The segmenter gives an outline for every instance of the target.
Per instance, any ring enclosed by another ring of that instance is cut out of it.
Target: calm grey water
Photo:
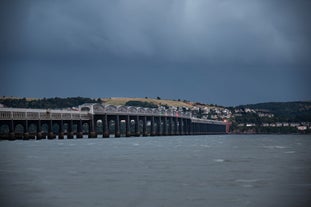
[[[125,138],[65,140],[15,141],[0,141],[0,206],[28,206],[35,207],[40,206],[109,207],[162,207],[229,206],[274,207],[311,206],[311,136],[291,135],[233,135],[213,136],[204,136]]]

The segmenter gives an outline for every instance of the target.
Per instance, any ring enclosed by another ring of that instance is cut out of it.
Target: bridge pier
[[[174,127],[173,117],[170,117],[169,120],[170,120],[169,123],[169,135],[173,136],[174,134],[174,129],[173,125]]]
[[[135,136],[138,137],[140,136],[139,127],[139,116],[136,116],[135,119]]]
[[[73,139],[74,138],[73,127],[73,120],[70,120],[68,124],[67,135],[67,139]]]
[[[179,135],[183,135],[182,130],[182,119],[180,118],[178,118],[178,123],[179,123],[178,127],[178,131]]]
[[[63,120],[62,120],[58,122],[59,126],[58,137],[58,139],[64,139],[64,128],[63,124],[64,126]]]
[[[30,139],[30,135],[29,132],[24,132],[23,136],[23,140],[29,140]]]
[[[119,115],[116,115],[115,118],[115,137],[118,138],[121,136],[120,129],[120,119]]]
[[[51,119],[48,124],[48,139],[55,139],[54,133],[53,130],[53,126],[52,128],[53,124]]]
[[[108,119],[107,114],[104,115],[103,128],[103,138],[109,138],[109,130]]]
[[[16,139],[15,134],[15,132],[10,132],[9,135],[9,140],[15,140]]]
[[[90,133],[89,131],[88,138],[97,138],[97,133],[95,131],[91,131]]]
[[[130,125],[130,118],[128,114],[126,117],[125,124],[126,122],[126,131],[125,134],[126,132],[126,137],[130,137],[131,136]]]
[[[165,136],[167,136],[167,117],[164,117],[163,122],[163,130],[162,134]]]
[[[79,139],[83,138],[83,133],[82,124],[82,120],[81,119],[77,121],[77,129],[76,138]]]
[[[147,136],[147,117],[145,116],[143,116],[143,136]]]
[[[28,125],[28,120],[25,120],[25,124],[23,124],[24,130],[23,136],[23,140],[29,140],[29,136]]]
[[[155,123],[154,116],[151,116],[151,123],[150,136],[155,136],[156,135],[155,128]]]
[[[162,134],[162,130],[161,123],[162,125],[161,117],[157,117],[157,129],[155,130],[157,130],[156,134],[157,136],[161,136]]]
[[[185,131],[186,129],[185,133],[186,135],[190,135],[190,125],[188,120],[185,120]]]
[[[88,138],[97,138],[97,132],[95,131],[95,127],[94,116],[93,115],[91,121],[89,121],[88,125],[89,127],[89,131]]]
[[[8,126],[9,130],[9,133],[7,138],[10,140],[14,140],[15,138],[14,123],[13,119],[11,120],[6,122]]]
[[[179,118],[175,118],[174,123],[174,134],[175,136],[179,135],[178,126],[179,128],[178,124],[179,126],[178,119]]]

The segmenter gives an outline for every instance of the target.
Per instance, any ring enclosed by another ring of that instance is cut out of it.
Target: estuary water
[[[311,135],[209,135],[205,136],[154,137],[95,139],[20,141],[0,141],[0,206],[28,207],[54,207],[58,206],[75,207],[197,207],[242,207],[246,206],[255,207],[274,207],[311,206]]]

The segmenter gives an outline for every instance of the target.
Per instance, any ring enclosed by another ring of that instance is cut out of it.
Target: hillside
[[[274,115],[278,120],[276,121],[311,121],[311,101],[307,101],[303,102],[302,101],[298,102],[273,102],[263,103],[253,104],[243,105],[235,107],[235,109],[243,109],[247,108],[268,113],[274,114]]]
[[[158,106],[165,106],[182,107],[191,108],[195,105],[193,103],[186,101],[167,100],[158,99],[148,98],[103,98],[102,100],[104,104],[121,105],[126,105],[127,102],[132,101],[146,102],[154,104]]]
[[[95,99],[79,97],[63,98],[57,98],[59,97],[51,98],[45,98],[41,99],[27,98],[7,97],[0,97],[0,104],[1,104],[6,107],[19,108],[27,108],[50,109],[54,109],[69,108],[84,104],[85,103],[95,103],[101,101],[99,100],[95,100]]]
[[[162,107],[160,106],[166,107],[185,108],[189,109],[196,108],[216,108],[214,107],[225,108],[218,106],[205,104],[196,102],[192,102],[185,100],[168,100],[157,98],[130,98],[122,97],[114,98],[116,97],[110,98],[102,98],[94,99],[82,97],[75,97],[61,98],[57,97],[53,98],[45,98],[41,99],[37,98],[26,98],[12,97],[8,97],[2,96],[4,97],[0,97],[0,104],[6,107],[21,108],[51,108],[49,109],[62,108],[75,107],[82,104],[87,103],[99,103],[101,102],[105,104],[118,105],[126,105],[130,106],[133,102],[136,104],[132,106],[151,107]]]

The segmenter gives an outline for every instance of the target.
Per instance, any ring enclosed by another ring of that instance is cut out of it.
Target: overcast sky
[[[0,96],[40,97],[70,97],[75,96],[94,97],[158,97],[172,99],[184,99],[229,106],[238,104],[279,101],[311,100],[311,11],[311,1],[307,0],[153,0],[31,0],[25,1],[1,0],[0,7]]]

